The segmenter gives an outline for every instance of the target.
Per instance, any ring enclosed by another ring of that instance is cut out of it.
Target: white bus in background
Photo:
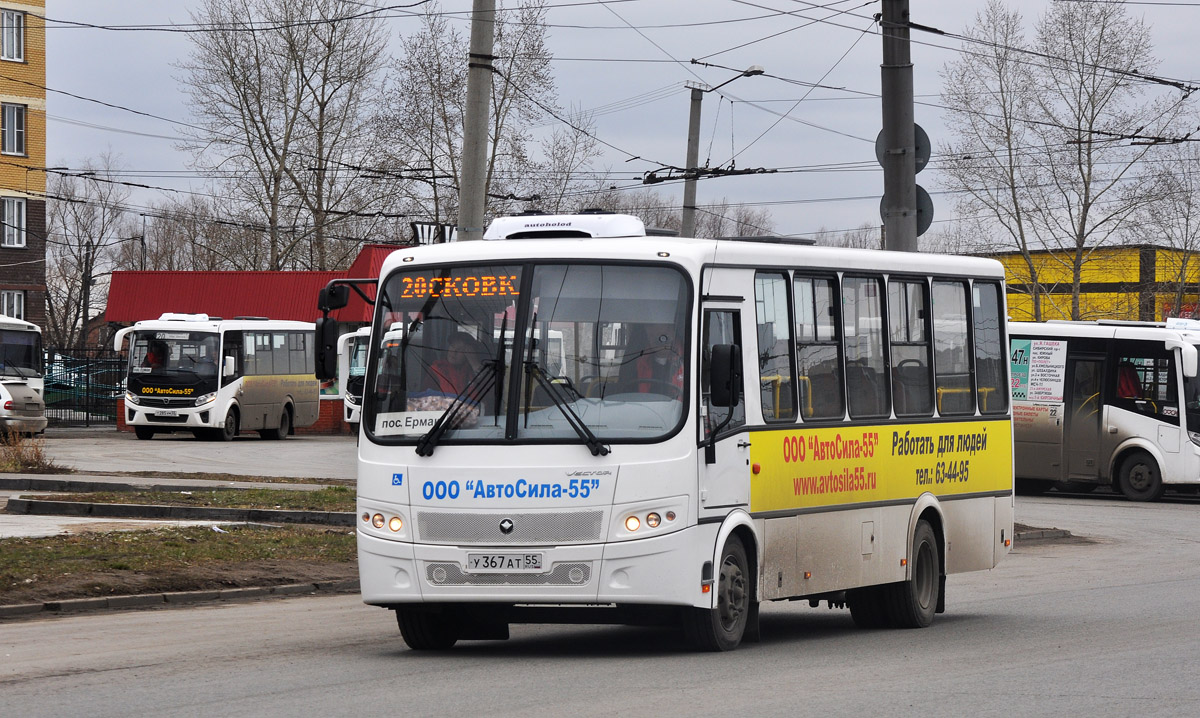
[[[196,437],[230,441],[244,430],[257,430],[264,439],[283,439],[297,427],[315,424],[319,415],[319,384],[314,375],[313,323],[242,317],[227,320],[202,314],[167,314],[156,320],[146,320],[116,332],[113,346],[119,352],[128,336],[129,345],[125,399],[125,420],[140,439],[150,439],[157,433],[191,431]]]
[[[358,434],[358,425],[360,421],[363,390],[365,379],[367,356],[369,347],[370,325],[354,331],[342,334],[339,338],[337,346],[338,360],[338,386],[343,396],[344,420],[354,427],[354,433]]]
[[[44,360],[40,327],[32,323],[0,315],[0,435],[6,431],[32,434],[44,432],[48,421],[45,415],[44,384]]]
[[[363,600],[394,611],[404,640],[413,649],[443,649],[462,639],[506,639],[511,622],[660,623],[679,625],[697,648],[726,651],[758,636],[758,607],[762,601],[802,599],[846,608],[861,627],[923,627],[944,609],[948,575],[992,568],[1009,552],[1013,528],[1012,455],[1003,269],[995,260],[745,241],[648,237],[640,220],[617,214],[497,218],[481,241],[399,249],[384,262],[378,283],[358,455],[358,562]],[[461,361],[462,334],[470,335],[475,369],[451,389],[435,380],[454,375],[445,362]],[[326,313],[345,305],[349,290],[335,281],[323,291],[319,305]],[[337,323],[320,319],[319,345],[336,345]],[[336,374],[336,353],[324,350],[318,358],[318,376]]]
[[[1167,324],[1108,321],[1091,322],[1057,321],[1042,323],[1009,322],[1017,488],[1033,493],[1055,487],[1067,491],[1088,491],[1107,485],[1134,501],[1156,501],[1168,487],[1195,492],[1200,488],[1200,381],[1197,377],[1197,347],[1200,343],[1200,321],[1173,320]]]

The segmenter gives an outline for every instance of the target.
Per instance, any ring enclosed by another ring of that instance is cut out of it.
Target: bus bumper
[[[362,597],[366,604],[389,606],[406,603],[439,602],[498,602],[528,604],[630,604],[710,607],[712,598],[702,587],[703,564],[712,560],[718,524],[704,524],[653,538],[604,544],[544,547],[489,547],[471,548],[398,542],[358,533],[358,559]],[[543,553],[544,573],[472,574],[463,571],[470,553]]]
[[[218,428],[223,425],[224,415],[214,410],[213,406],[173,410],[178,414],[174,416],[163,416],[163,409],[147,408],[125,404],[125,410],[126,426],[146,426],[166,430],[173,429]]]

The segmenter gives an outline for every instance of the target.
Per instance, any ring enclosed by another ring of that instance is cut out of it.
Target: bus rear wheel
[[[898,583],[890,584],[884,587],[884,605],[887,611],[889,625],[896,628],[924,628],[931,624],[937,609],[941,583],[940,574],[939,548],[935,534],[927,521],[919,521],[914,532],[909,579]]]
[[[1161,475],[1159,467],[1153,457],[1145,451],[1138,451],[1131,454],[1122,462],[1118,480],[1118,485],[1121,492],[1131,501],[1157,501],[1165,491],[1165,487],[1161,480]]]
[[[709,609],[689,608],[684,610],[683,624],[685,635],[695,648],[705,651],[727,651],[735,649],[742,641],[751,611],[750,575],[746,553],[741,540],[735,535],[730,535],[723,549],[716,585],[716,607]]]
[[[451,648],[458,640],[457,629],[452,615],[444,611],[397,608],[395,611],[398,625],[403,639],[412,650],[443,650]]]
[[[144,426],[135,426],[134,429],[137,439],[142,440],[151,440],[155,434],[155,430],[153,428]]]
[[[274,440],[281,440],[287,437],[290,432],[291,422],[291,414],[286,408],[282,413],[278,429],[264,429],[260,431],[260,435],[263,439]]]

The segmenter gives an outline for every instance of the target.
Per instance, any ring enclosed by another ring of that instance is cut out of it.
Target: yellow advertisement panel
[[[927,491],[939,496],[1012,490],[1011,425],[1007,418],[983,421],[884,425],[756,432],[751,443],[751,511],[761,512],[914,498]]]

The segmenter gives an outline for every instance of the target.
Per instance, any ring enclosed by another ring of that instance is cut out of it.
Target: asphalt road
[[[508,642],[468,642],[440,655],[406,650],[389,612],[361,605],[355,596],[275,600],[193,608],[46,618],[0,624],[0,715],[42,716],[459,715],[500,716],[676,716],[680,715],[815,716],[1180,716],[1200,714],[1200,689],[1194,677],[1200,658],[1195,616],[1200,615],[1200,572],[1194,528],[1200,503],[1183,501],[1146,505],[1099,497],[1018,498],[1019,522],[1064,528],[1090,540],[1022,544],[994,571],[950,577],[948,609],[928,630],[866,631],[855,629],[846,611],[809,608],[806,603],[771,604],[763,609],[763,641],[729,654],[693,654],[668,630],[618,627],[515,626]]]
[[[47,432],[44,446],[47,455],[57,463],[73,468],[80,473],[95,471],[186,473],[202,472],[323,479],[354,479],[356,475],[356,446],[354,436],[296,435],[280,441],[261,440],[256,434],[244,434],[229,442],[215,442],[200,440],[187,433],[157,435],[149,441],[138,440],[132,433],[103,430],[52,429]]]

